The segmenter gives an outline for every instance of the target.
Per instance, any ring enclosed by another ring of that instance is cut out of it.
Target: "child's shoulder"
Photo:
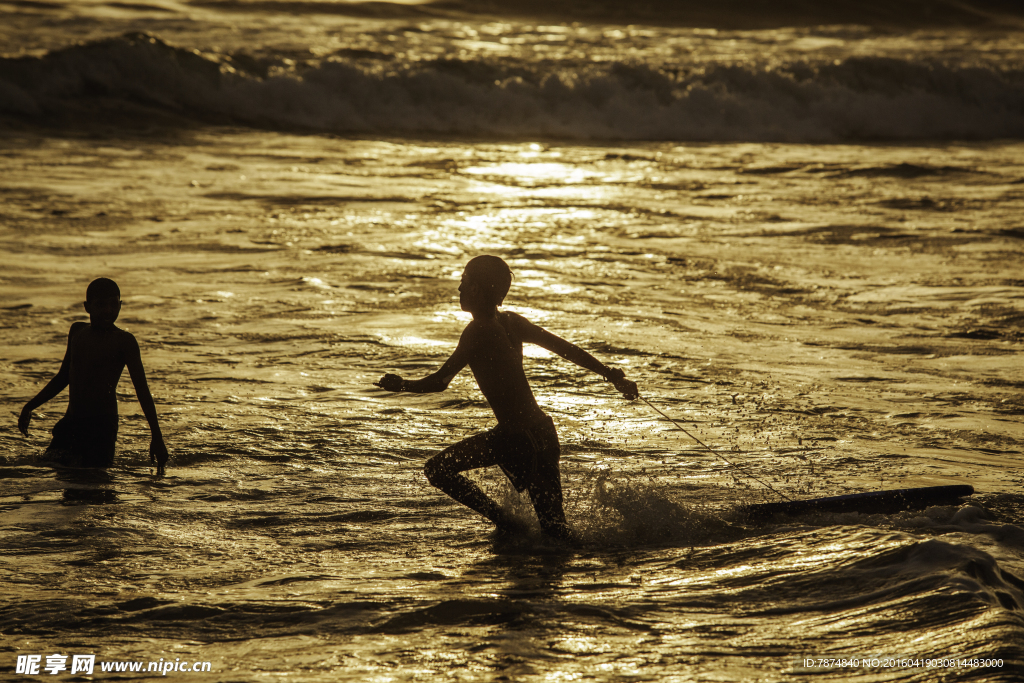
[[[467,341],[483,341],[490,338],[496,333],[507,332],[510,327],[515,327],[522,318],[518,316],[512,318],[509,316],[516,315],[506,312],[499,312],[494,318],[475,318],[468,323],[463,332],[463,339]]]
[[[113,337],[108,347],[109,352],[121,358],[127,362],[131,359],[141,357],[141,349],[134,335],[127,331],[115,326]]]
[[[534,325],[525,317],[517,313],[509,311],[505,311],[501,313],[504,317],[504,326],[508,328],[520,330],[530,327]]]
[[[134,335],[126,330],[118,327],[114,327],[116,340],[120,343],[137,346],[138,343]]]
[[[69,329],[67,337],[69,346],[85,330],[89,327],[89,323],[82,321],[77,321],[72,323]]]
[[[121,328],[114,326],[113,330],[100,337],[104,346],[126,347],[129,348],[138,346],[137,341],[133,334]],[[69,333],[69,338],[74,337],[91,328],[90,323],[83,322],[79,321],[72,324]]]

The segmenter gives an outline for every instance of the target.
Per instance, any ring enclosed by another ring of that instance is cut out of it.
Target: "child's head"
[[[87,289],[86,300],[90,302],[98,301],[99,299],[112,297],[120,301],[120,291],[118,286],[113,280],[106,278],[98,278],[91,282]]]
[[[502,303],[510,288],[512,276],[509,266],[499,257],[488,255],[483,255],[471,259],[466,265],[462,279],[463,286],[476,289],[481,303],[487,306],[497,306]]]
[[[91,324],[104,329],[112,326],[118,317],[121,305],[119,287],[114,281],[107,278],[98,278],[88,285],[86,296],[85,309],[90,315]]]

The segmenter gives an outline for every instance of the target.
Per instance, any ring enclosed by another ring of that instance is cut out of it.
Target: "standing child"
[[[147,384],[138,343],[133,335],[114,326],[121,307],[119,287],[108,278],[98,278],[88,286],[84,306],[90,317],[90,323],[76,322],[70,327],[66,352],[59,371],[39,393],[23,407],[18,423],[19,430],[27,436],[33,410],[59,394],[65,387],[69,387],[69,401],[65,416],[52,428],[53,438],[46,452],[62,464],[75,467],[107,467],[112,466],[118,427],[116,388],[123,370],[127,365],[139,402],[151,429],[150,459],[157,464],[157,473],[163,475],[168,454],[159,426],[154,402]]]
[[[609,368],[585,351],[514,313],[497,311],[511,285],[511,270],[503,260],[494,256],[478,256],[467,263],[459,289],[461,309],[472,314],[473,320],[467,325],[453,354],[436,373],[412,382],[388,373],[376,384],[385,390],[424,393],[443,391],[457,373],[468,364],[499,422],[495,428],[468,438],[444,450],[426,463],[425,474],[430,483],[493,522],[501,532],[515,527],[510,518],[484,491],[461,473],[467,470],[499,465],[518,492],[528,491],[544,533],[563,539],[573,536],[565,520],[559,468],[560,447],[553,421],[538,406],[523,370],[523,343],[534,343],[611,381],[628,399],[638,397],[637,384],[626,379],[622,370]]]

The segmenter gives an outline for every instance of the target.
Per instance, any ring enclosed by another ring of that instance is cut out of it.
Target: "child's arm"
[[[445,390],[455,376],[469,363],[476,340],[474,329],[471,323],[463,333],[456,349],[439,370],[426,377],[419,380],[406,380],[395,374],[385,374],[375,385],[387,391],[398,392],[427,393],[439,392]]]
[[[126,351],[126,364],[135,389],[138,400],[150,427],[151,433],[151,442],[149,450],[151,460],[157,464],[157,474],[162,476],[165,472],[165,466],[169,456],[159,425],[153,398],[150,391],[141,359],[141,353],[138,343],[130,333]]]
[[[609,381],[627,398],[631,400],[639,397],[638,387],[635,382],[626,379],[623,371],[617,368],[613,369],[608,367],[584,350],[562,338],[530,322],[524,318],[519,317],[519,321],[522,326],[522,340],[542,347],[570,361],[577,365],[600,375]]]
[[[72,338],[75,332],[86,323],[80,322],[74,322],[69,330],[67,348],[59,371],[36,396],[25,405],[19,417],[18,424],[19,430],[27,437],[28,429],[32,415],[32,411],[61,393],[68,386],[70,377],[69,358],[69,352]]]

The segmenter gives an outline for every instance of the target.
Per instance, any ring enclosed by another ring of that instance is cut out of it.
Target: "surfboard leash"
[[[637,396],[653,410],[673,424],[691,438],[710,452],[744,475],[756,481],[774,493],[787,501],[792,501],[789,497],[777,490],[769,484],[756,476],[746,471],[741,467],[733,463],[719,452],[713,449],[687,430],[677,422],[655,406],[643,396]]]

